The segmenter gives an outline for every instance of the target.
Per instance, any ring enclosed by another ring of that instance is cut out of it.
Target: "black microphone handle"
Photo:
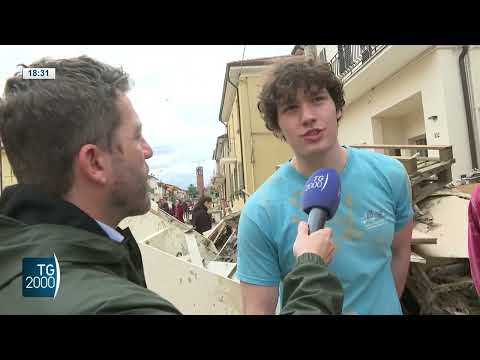
[[[312,208],[309,213],[308,218],[309,234],[314,232],[318,230],[319,229],[323,229],[328,215],[327,211],[321,208]]]

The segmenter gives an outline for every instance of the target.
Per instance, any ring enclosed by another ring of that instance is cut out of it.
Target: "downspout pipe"
[[[476,144],[472,116],[470,99],[470,95],[467,82],[466,63],[465,59],[468,52],[469,46],[467,45],[462,47],[463,48],[461,53],[459,57],[459,63],[461,80],[463,96],[466,116],[469,141],[471,157],[472,161],[472,166],[474,169],[478,169],[477,147]]]

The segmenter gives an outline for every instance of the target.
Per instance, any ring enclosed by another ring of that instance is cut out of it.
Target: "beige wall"
[[[383,140],[385,144],[401,144],[404,140],[405,136],[404,135],[404,125],[401,120],[401,118],[386,118],[378,117],[378,120],[381,121],[383,134]]]
[[[408,114],[403,118],[405,142],[412,138],[425,134],[425,124],[424,119],[423,112],[419,111],[415,111]]]
[[[455,48],[442,48],[430,52],[404,67],[398,72],[365,94],[346,108],[339,126],[339,139],[342,144],[374,143],[374,132],[379,138],[380,128],[372,119],[385,110],[406,99],[418,92],[421,94],[427,143],[431,145],[452,145],[456,162],[452,169],[454,178],[471,169],[470,158],[467,153],[465,112],[461,103],[462,99],[458,66],[458,58],[459,50]],[[434,115],[439,118],[435,121],[426,119]],[[415,126],[411,126],[412,132],[416,131]],[[434,138],[436,132],[440,137]]]
[[[241,76],[238,86],[239,87],[240,99],[236,99],[234,106],[240,101],[240,119],[239,123],[242,137],[242,147],[243,163],[242,163],[244,174],[245,184],[245,190],[249,193],[255,192],[255,183],[253,167],[251,162],[252,154],[252,149],[254,145],[254,141],[251,137],[252,120],[251,119],[251,110],[249,106],[248,93],[246,87],[247,80]]]
[[[235,178],[235,166],[237,170],[237,186],[233,190],[240,189],[239,184],[242,174],[240,170],[243,169],[245,190],[251,195],[274,171],[277,165],[291,158],[292,154],[290,147],[285,143],[274,137],[272,133],[266,128],[263,120],[257,108],[258,95],[261,89],[263,77],[259,74],[245,74],[240,77],[239,88],[240,99],[236,98],[234,102],[227,126],[230,148],[226,157],[238,159],[236,164],[225,164],[224,169],[226,180],[227,200],[232,201],[231,193]],[[232,206],[234,210],[239,209],[244,205],[243,196],[234,196]],[[240,120],[238,114],[238,101],[240,101]]]
[[[258,97],[263,83],[263,77],[259,75],[240,78],[242,102],[242,119],[244,123],[244,140],[246,153],[245,162],[251,164],[251,186],[246,190],[251,194],[272,175],[275,170],[277,165],[291,158],[292,154],[291,148],[284,142],[277,138],[267,129],[263,120],[257,108]]]
[[[372,129],[376,126],[378,126],[378,135],[376,138],[374,130],[374,143],[393,144],[408,144],[410,139],[425,134],[425,127],[423,113],[415,110],[402,116],[394,117],[383,117],[379,116],[372,119],[372,122],[376,122],[376,125],[372,124]],[[412,154],[407,150],[401,150],[401,155],[408,156]]]
[[[237,164],[230,163],[224,165],[226,179],[227,201],[232,201],[232,193],[234,195],[232,207],[235,207],[235,205],[238,201],[242,202],[243,201],[242,197],[238,195],[240,178],[241,173],[239,168],[244,165],[240,162],[242,161],[242,155],[241,150],[242,150],[240,134],[240,121],[238,116],[237,99],[235,99],[227,126],[228,130],[228,136],[229,150],[227,147],[227,157],[237,159]],[[245,186],[249,186],[249,178],[245,176]]]
[[[321,53],[322,49],[325,48],[327,61],[328,62],[335,56],[338,51],[338,49],[337,45],[317,45],[317,55]]]
[[[1,170],[2,178],[2,190],[6,187],[17,183],[17,180],[14,175],[7,157],[4,149],[2,149],[0,154],[1,158],[2,168]]]
[[[228,165],[224,165],[225,182],[226,196],[226,200],[229,201],[231,200],[231,183],[232,179]]]
[[[462,89],[458,59],[461,52],[461,47],[455,48],[441,48],[437,50],[441,64],[439,76],[443,82],[444,100],[446,104],[446,111],[448,131],[450,142],[453,146],[453,151],[456,163],[452,169],[457,169],[453,177],[458,177],[462,174],[469,173],[472,168],[467,125],[466,124],[466,115]]]

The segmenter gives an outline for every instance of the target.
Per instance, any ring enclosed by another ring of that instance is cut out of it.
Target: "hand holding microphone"
[[[334,244],[331,239],[332,234],[331,229],[321,229],[309,235],[308,223],[301,221],[298,226],[298,232],[293,248],[293,252],[296,257],[298,257],[305,253],[311,253],[320,256],[327,265],[331,260],[335,249]]]

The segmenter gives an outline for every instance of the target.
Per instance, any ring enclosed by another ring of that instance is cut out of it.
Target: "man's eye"
[[[283,110],[283,112],[287,112],[295,110],[298,107],[295,105],[287,105],[289,106],[285,106]]]
[[[315,98],[314,96],[314,101],[316,102],[320,102],[326,97],[322,96],[316,96]]]

